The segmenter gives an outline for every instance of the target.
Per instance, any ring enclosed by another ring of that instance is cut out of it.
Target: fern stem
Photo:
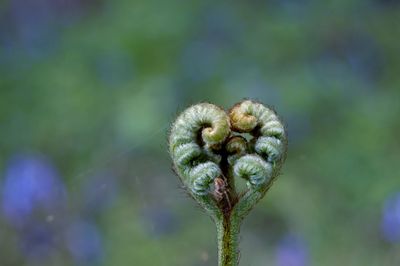
[[[239,263],[239,254],[238,245],[240,226],[240,220],[229,216],[224,215],[216,221],[217,230],[218,252],[218,266],[237,266]]]

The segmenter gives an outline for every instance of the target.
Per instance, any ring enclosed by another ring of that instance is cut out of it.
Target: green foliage
[[[19,20],[7,20],[11,1],[1,2],[2,19],[0,46],[0,183],[3,184],[7,160],[17,152],[38,151],[52,158],[67,185],[70,202],[70,216],[82,207],[80,185],[98,170],[106,169],[113,172],[121,186],[115,205],[95,218],[103,233],[105,246],[104,265],[215,265],[217,260],[215,237],[212,225],[190,201],[183,200],[180,184],[171,171],[165,132],[178,111],[193,103],[208,101],[228,109],[237,99],[248,97],[273,105],[286,123],[290,149],[282,177],[243,222],[241,236],[241,264],[246,265],[274,265],[277,247],[282,236],[290,232],[298,235],[307,243],[310,265],[392,266],[400,263],[399,244],[386,242],[379,231],[384,200],[400,189],[398,162],[400,155],[398,135],[399,130],[400,94],[398,43],[400,8],[394,1],[261,1],[237,2],[226,5],[208,1],[122,1],[97,2],[75,15],[66,26],[57,28],[53,35],[42,37],[37,55],[24,40],[16,24]],[[19,251],[16,232],[0,218],[0,261],[5,265],[29,265]],[[62,253],[39,265],[73,265],[66,255]],[[174,221],[168,224],[164,219],[147,216],[148,211],[159,213],[159,209],[168,210]],[[242,147],[238,139],[231,144],[238,149]],[[31,8],[26,14],[43,14]],[[167,229],[158,231],[160,220]],[[31,27],[29,36],[39,36]],[[260,145],[264,149],[273,150],[274,146]]]

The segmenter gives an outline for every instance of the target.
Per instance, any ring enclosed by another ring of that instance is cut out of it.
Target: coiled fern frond
[[[169,149],[172,159],[174,169],[191,196],[204,208],[217,224],[219,248],[219,265],[237,265],[238,261],[237,240],[240,224],[244,217],[265,194],[277,176],[286,157],[287,139],[284,126],[274,111],[260,103],[248,99],[237,104],[228,112],[210,103],[201,103],[188,108],[180,114],[172,126],[169,138]],[[247,190],[241,193],[235,189],[235,178],[241,178],[247,180]]]

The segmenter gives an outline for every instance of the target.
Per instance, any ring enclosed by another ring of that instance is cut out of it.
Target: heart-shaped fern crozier
[[[191,196],[201,205],[217,224],[219,245],[219,265],[237,265],[237,237],[241,220],[265,194],[278,174],[286,155],[287,141],[284,127],[274,111],[257,102],[246,100],[237,104],[227,113],[222,109],[210,103],[201,103],[188,108],[180,114],[172,126],[169,139],[169,149],[173,161],[174,169]],[[235,178],[244,178],[247,182],[247,189],[239,193],[235,188]]]

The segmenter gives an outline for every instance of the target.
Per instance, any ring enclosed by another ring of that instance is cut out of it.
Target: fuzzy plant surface
[[[189,107],[180,114],[172,125],[169,138],[169,151],[172,158],[174,170],[189,193],[214,221],[217,228],[218,254],[218,266],[238,266],[239,260],[238,240],[241,222],[261,198],[262,199],[278,175],[286,156],[287,144],[287,139],[284,126],[275,112],[261,103],[249,100],[245,100],[236,104],[228,111],[209,103],[200,103]],[[246,189],[240,191],[236,190],[235,181],[239,179],[246,179]]]

